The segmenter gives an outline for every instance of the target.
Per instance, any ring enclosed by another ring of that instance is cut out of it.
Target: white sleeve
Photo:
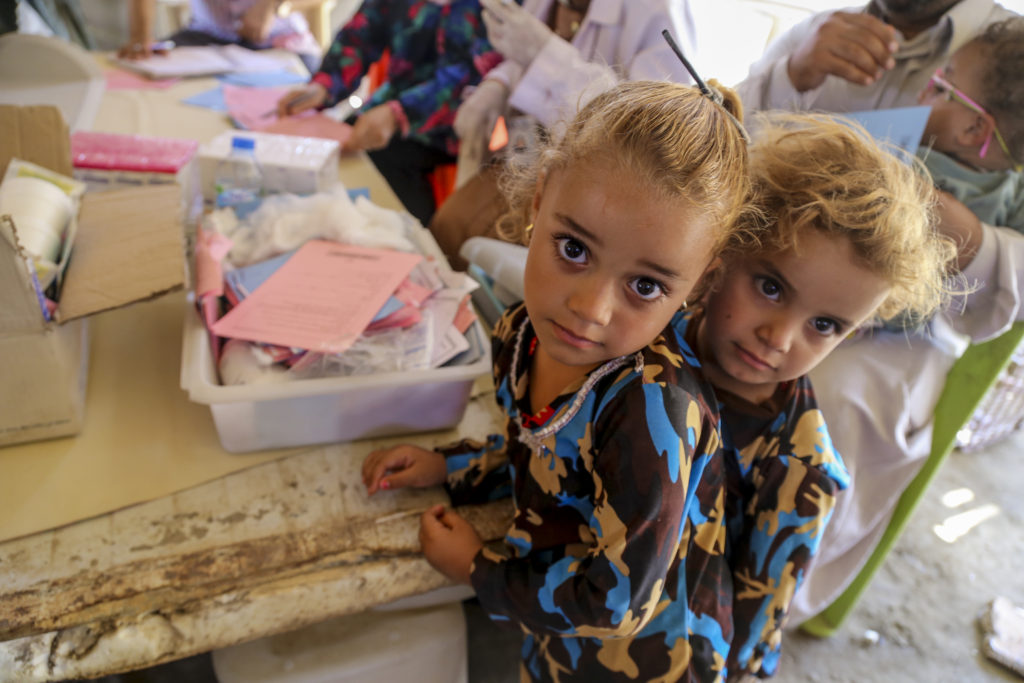
[[[762,57],[752,64],[746,78],[735,87],[746,109],[753,110],[778,109],[799,110],[811,109],[817,89],[801,93],[796,91],[788,75],[788,60],[793,51],[825,21],[832,11],[816,14],[800,22],[776,39],[767,47]]]
[[[511,92],[516,86],[523,74],[523,68],[513,60],[506,59],[491,70],[484,76],[484,80],[490,79],[503,83]]]
[[[1010,228],[990,226],[982,223],[983,233],[981,245],[973,260],[963,271],[968,287],[973,287],[973,291],[954,300],[946,315],[952,325],[957,331],[970,337],[976,344],[1003,334],[1016,320],[1024,320],[1024,309],[1021,305],[1021,286],[1024,281],[1024,236]]]
[[[544,125],[549,127],[560,121],[570,119],[577,110],[597,95],[613,87],[621,80],[668,80],[685,83],[691,82],[691,78],[660,33],[667,27],[682,44],[682,50],[692,49],[691,28],[685,25],[686,14],[675,9],[668,9],[627,14],[625,24],[620,28],[619,39],[613,54],[603,54],[604,61],[587,61],[573,45],[557,37],[552,37],[532,61],[509,98],[512,106],[534,117]]]

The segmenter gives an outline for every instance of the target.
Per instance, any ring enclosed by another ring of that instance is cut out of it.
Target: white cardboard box
[[[86,195],[81,204],[74,244],[53,320],[45,320],[26,256],[17,240],[17,227],[10,216],[0,216],[0,375],[0,445],[71,435],[82,429],[88,366],[88,328],[84,317],[182,288],[184,281],[184,257],[179,213],[180,193],[175,185]],[[0,178],[12,158],[19,158],[71,176],[71,162],[67,128],[58,109],[47,106],[21,107],[0,105]]]
[[[198,159],[200,190],[205,200],[211,203],[215,198],[215,177],[219,165],[229,157],[232,137],[249,138],[255,140],[255,155],[263,175],[263,189],[269,193],[286,192],[296,194],[310,194],[328,189],[338,181],[339,143],[333,140],[245,131],[226,131],[199,148]]]

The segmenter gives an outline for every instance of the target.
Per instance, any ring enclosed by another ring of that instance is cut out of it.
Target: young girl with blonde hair
[[[863,130],[825,115],[795,114],[764,118],[749,154],[755,210],[744,214],[747,219],[724,248],[722,269],[701,307],[691,312],[687,334],[720,403],[728,488],[726,511],[728,526],[727,554],[733,571],[733,617],[735,632],[728,662],[729,678],[746,673],[770,676],[777,670],[783,624],[792,598],[805,578],[835,504],[837,491],[847,486],[850,477],[833,445],[806,374],[862,324],[899,315],[924,318],[948,296],[947,273],[955,257],[955,244],[936,233],[932,213],[933,192],[925,174],[872,141]]]
[[[453,580],[471,584],[491,618],[516,624],[525,632],[521,669],[524,681],[721,680],[732,632],[730,574],[724,555],[724,472],[715,396],[696,370],[693,350],[682,336],[683,309],[709,264],[728,237],[748,190],[746,141],[729,109],[739,116],[737,100],[666,82],[628,82],[598,96],[580,111],[564,135],[540,156],[530,180],[514,184],[511,205],[530,220],[524,303],[508,309],[493,333],[496,397],[507,416],[505,432],[482,443],[467,441],[434,452],[407,444],[369,454],[362,471],[369,491],[445,483],[455,505],[512,494],[516,513],[501,550],[486,549],[470,525],[454,511],[439,506],[422,515],[420,537],[427,560]]]

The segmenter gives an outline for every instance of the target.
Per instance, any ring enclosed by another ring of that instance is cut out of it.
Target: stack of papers
[[[118,64],[123,68],[137,72],[154,79],[206,76],[230,73],[277,72],[286,69],[293,63],[291,59],[276,54],[250,50],[236,45],[218,46],[178,47],[162,55],[156,55],[140,60],[118,59]]]
[[[372,336],[393,332],[409,333],[399,352],[406,355],[404,367],[439,367],[470,347],[464,333],[476,319],[468,301],[474,283],[463,275],[443,272],[434,261],[425,260],[421,255],[386,249],[367,248],[324,240],[312,240],[295,250],[222,274],[222,284],[196,286],[208,329],[216,337],[254,342],[270,360],[304,372],[313,364],[330,365],[329,355],[348,352],[357,341],[372,344]],[[221,318],[203,303],[205,294],[222,294],[231,308]],[[211,244],[219,240],[201,232],[199,244]],[[223,257],[228,247],[221,241],[220,253]],[[200,275],[210,270],[200,264]]]
[[[213,326],[213,332],[220,336],[338,354],[348,349],[365,329],[422,257],[418,255],[388,250],[371,249],[315,239],[307,243],[287,259],[252,292]]]

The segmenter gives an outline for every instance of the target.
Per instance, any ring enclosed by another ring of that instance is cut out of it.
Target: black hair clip
[[[750,145],[751,139],[746,129],[736,117],[724,107],[724,98],[718,90],[709,86],[705,82],[697,73],[672,37],[669,31],[665,29],[662,34],[670,47],[694,80],[701,93],[720,106],[727,117],[731,120],[746,143]]]

